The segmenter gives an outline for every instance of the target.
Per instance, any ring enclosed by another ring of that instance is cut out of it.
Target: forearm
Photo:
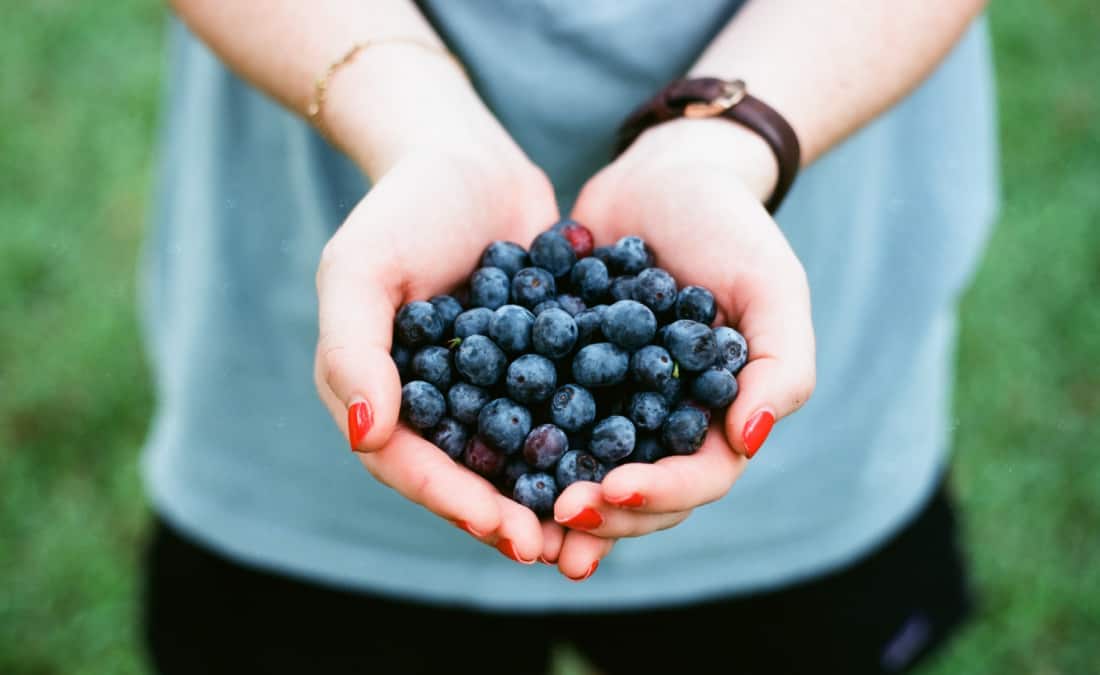
[[[343,56],[355,43],[396,36],[438,46],[439,51],[401,43],[381,44],[361,51],[354,60],[336,71],[329,84],[321,119],[334,144],[349,154],[372,178],[377,179],[400,157],[432,144],[447,145],[479,139],[484,143],[504,142],[489,137],[504,136],[458,66],[443,54],[444,44],[410,0],[328,0],[306,3],[284,0],[247,1],[241,0],[172,0],[180,17],[231,69],[295,113],[304,116],[314,94],[315,83],[329,65]]]
[[[791,124],[800,139],[804,166],[890,107],[915,87],[934,69],[985,5],[985,0],[898,0],[894,2],[868,2],[864,0],[757,0],[748,2],[704,52],[691,71],[691,76],[710,76],[745,79],[752,94],[776,108]]]

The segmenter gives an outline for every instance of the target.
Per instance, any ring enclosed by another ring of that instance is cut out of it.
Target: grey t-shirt
[[[317,333],[314,276],[321,247],[368,187],[356,169],[299,120],[231,74],[179,23],[172,25],[160,188],[144,265],[144,318],[160,398],[144,458],[145,483],[158,512],[191,536],[236,560],[317,581],[424,600],[513,609],[620,607],[672,603],[781,585],[844,565],[884,540],[918,510],[939,478],[948,452],[957,298],[972,272],[996,210],[996,156],[989,47],[984,22],[977,22],[936,72],[914,94],[804,171],[778,218],[811,279],[818,346],[818,391],[804,409],[781,423],[730,494],[671,530],[619,543],[591,581],[572,585],[551,568],[518,566],[380,484],[364,471],[313,392],[312,362]],[[441,33],[467,65],[482,95],[530,157],[547,171],[566,207],[584,181],[606,162],[617,123],[640,101],[683,72],[739,6],[729,0],[697,0],[691,12],[661,0],[501,2],[425,2]]]

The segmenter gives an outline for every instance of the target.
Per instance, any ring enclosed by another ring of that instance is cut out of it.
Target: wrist
[[[721,167],[734,173],[751,193],[762,202],[767,201],[776,188],[779,171],[776,155],[761,136],[746,127],[730,120],[713,118],[694,119],[678,118],[651,127],[643,132],[622,156],[628,161],[643,161],[672,167],[709,165]]]

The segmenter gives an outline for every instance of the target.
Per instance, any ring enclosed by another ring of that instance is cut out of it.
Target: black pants
[[[545,673],[553,643],[569,642],[605,674],[688,673],[885,673],[906,671],[944,641],[969,614],[970,602],[952,508],[942,488],[918,517],[888,543],[853,566],[821,578],[773,592],[655,610],[616,613],[497,614],[411,603],[322,587],[240,566],[186,540],[158,520],[148,553],[144,626],[148,649],[157,672],[168,674],[225,673],[432,673]]]

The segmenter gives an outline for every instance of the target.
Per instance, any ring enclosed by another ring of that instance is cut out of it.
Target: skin
[[[486,242],[502,238],[526,245],[559,215],[550,184],[488,111],[458,67],[438,53],[412,45],[382,44],[362,52],[331,79],[322,116],[330,141],[358,164],[374,185],[324,249],[317,275],[321,322],[314,379],[320,396],[345,434],[348,406],[368,400],[375,423],[358,449],[363,466],[380,481],[445,519],[466,521],[478,539],[492,546],[507,538],[520,559],[554,562],[566,577],[580,578],[623,537],[638,536],[679,524],[697,507],[725,496],[746,466],[743,426],[757,411],[768,410],[779,420],[797,410],[811,395],[815,384],[814,343],[806,274],[775,221],[761,205],[775,186],[777,166],[769,148],[754,134],[726,120],[677,120],[652,129],[584,186],[571,216],[590,227],[599,246],[631,233],[645,237],[680,284],[703,284],[716,294],[720,321],[736,324],[748,340],[751,359],[739,376],[741,392],[724,419],[715,419],[703,447],[695,455],[662,459],[654,465],[624,465],[609,473],[602,484],[574,483],[558,499],[554,518],[562,523],[587,507],[599,512],[604,523],[588,532],[543,522],[398,422],[401,383],[389,354],[393,314],[405,302],[448,292],[472,271]],[[898,2],[756,0],[736,14],[685,75],[745,79],[752,93],[778,110],[798,132],[805,166],[898,101],[932,71],[986,3],[979,0],[902,0]],[[405,36],[442,46],[442,42],[409,0],[268,1],[174,0],[177,13],[237,73],[303,117],[318,77],[354,43],[370,37]],[[625,509],[612,503],[637,493],[646,505]]]

